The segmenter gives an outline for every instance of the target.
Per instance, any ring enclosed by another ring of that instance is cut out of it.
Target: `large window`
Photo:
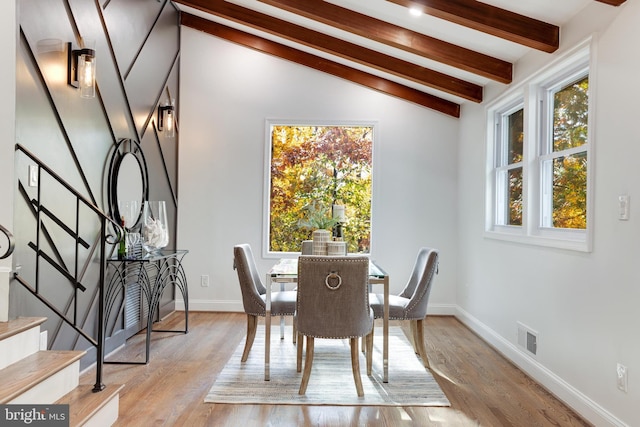
[[[310,239],[312,229],[308,220],[310,215],[320,215],[331,220],[334,210],[344,210],[344,220],[340,228],[350,253],[368,253],[370,249],[371,229],[372,161],[374,126],[369,124],[344,125],[268,123],[269,187],[266,192],[268,196],[265,226],[266,230],[267,253],[280,252],[299,252],[303,240]]]
[[[490,172],[487,187],[487,235],[490,237],[579,250],[590,250],[589,205],[590,201],[589,170],[590,137],[588,124],[590,100],[589,50],[586,46],[555,64],[515,89],[488,109],[489,130],[488,139]]]

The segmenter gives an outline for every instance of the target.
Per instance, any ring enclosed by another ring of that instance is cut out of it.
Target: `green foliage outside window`
[[[553,165],[553,226],[560,228],[586,229],[587,198],[587,156],[585,151],[555,159]],[[579,147],[587,143],[588,125],[588,95],[589,81],[586,77],[557,92],[554,97],[553,152]]]
[[[271,129],[271,170],[269,250],[276,252],[299,252],[302,240],[311,239],[311,229],[301,226],[310,206],[325,210],[328,218],[332,204],[338,203],[345,206],[346,222],[343,226],[343,233],[349,252],[369,253],[371,217],[372,148],[373,126],[320,126],[274,125]]]
[[[508,116],[508,163],[512,164],[523,162],[524,123],[524,110],[520,109]],[[509,192],[509,211],[508,224],[522,226],[522,215],[523,203],[522,199],[523,179],[522,167],[510,169],[508,178]]]

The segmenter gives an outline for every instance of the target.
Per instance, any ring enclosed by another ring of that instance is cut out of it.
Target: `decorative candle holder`
[[[331,233],[327,230],[323,229],[319,229],[312,232],[313,246],[313,255],[327,255],[327,244],[331,239]]]

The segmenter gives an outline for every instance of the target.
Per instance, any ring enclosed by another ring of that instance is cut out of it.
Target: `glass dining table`
[[[298,267],[297,269],[298,258],[282,258],[269,271],[266,275],[266,305],[265,328],[265,381],[270,381],[270,350],[271,328],[271,301],[272,285],[277,284],[283,286],[287,283],[297,283]],[[388,383],[388,346],[389,324],[389,276],[375,261],[370,259],[369,264],[369,285],[375,285],[382,284],[384,288],[383,292],[384,298],[383,321],[383,382]]]

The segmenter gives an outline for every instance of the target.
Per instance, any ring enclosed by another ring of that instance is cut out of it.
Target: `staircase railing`
[[[6,237],[8,243],[7,247],[5,251],[1,256],[0,254],[0,259],[4,259],[9,257],[12,253],[15,247],[15,241],[13,236],[11,232],[3,226],[0,223],[0,232],[2,232]]]
[[[22,152],[36,164],[38,170],[37,179],[37,195],[31,202],[35,210],[37,227],[35,243],[30,241],[29,246],[36,253],[35,268],[35,285],[31,284],[15,271],[14,278],[66,323],[96,348],[96,380],[93,391],[101,391],[105,387],[102,381],[102,376],[105,354],[105,320],[104,293],[107,258],[106,248],[107,244],[113,245],[123,237],[124,230],[106,214],[92,202],[82,195],[32,153],[18,143],[15,150]],[[47,262],[74,285],[73,302],[77,305],[78,293],[86,291],[87,287],[81,283],[83,272],[79,272],[77,267],[80,247],[91,250],[92,257],[97,245],[99,252],[99,261],[100,265],[97,301],[98,301],[97,330],[97,337],[93,337],[84,331],[78,321],[78,310],[74,308],[72,317],[66,314],[40,292],[41,283],[39,276],[40,265],[41,261]],[[76,220],[74,226],[68,226],[50,210],[41,204],[41,195],[42,171],[46,173],[76,198]],[[59,228],[75,240],[74,251],[76,267],[72,272],[56,261],[41,248],[41,239],[44,227],[43,222],[43,216],[57,224]],[[99,236],[92,247],[85,240],[80,237],[80,209],[83,205],[95,214],[94,220],[98,221],[100,225]]]

